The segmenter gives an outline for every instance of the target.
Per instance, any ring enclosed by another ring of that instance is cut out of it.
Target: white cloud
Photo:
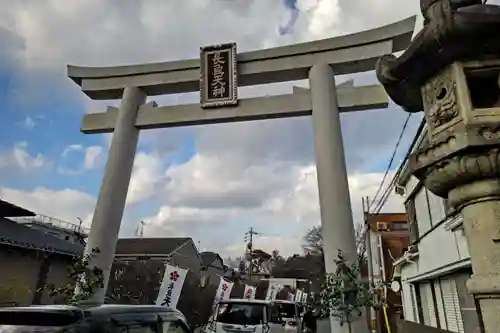
[[[83,168],[87,170],[93,169],[97,167],[101,161],[101,159],[103,152],[103,147],[101,146],[90,146],[85,149],[85,153],[84,162]]]
[[[82,150],[83,148],[81,144],[70,144],[72,145],[68,145],[63,151],[61,155],[62,157],[66,157],[72,152],[77,152]]]
[[[28,129],[33,129],[36,125],[36,124],[32,117],[28,116],[26,116],[25,120],[23,122],[24,127]]]
[[[26,149],[28,145],[27,142],[18,142],[14,147],[13,153],[17,163],[24,170],[28,170],[37,169],[43,167],[46,162],[45,158],[41,154],[35,155],[37,156],[32,156],[28,153]]]
[[[104,148],[98,145],[86,147],[80,144],[71,144],[66,147],[63,151],[61,155],[62,159],[61,164],[65,164],[65,160],[70,160],[76,157],[72,154],[76,152],[83,154],[83,160],[82,165],[76,168],[69,168],[59,165],[58,170],[59,173],[69,175],[73,175],[80,174],[86,171],[94,169],[102,165]]]
[[[300,168],[291,167],[278,173],[270,167],[264,169],[258,174],[247,172],[235,172],[232,177],[225,172],[217,172],[225,163],[221,161],[217,166],[201,166],[196,170],[189,162],[176,168],[170,175],[170,185],[179,191],[172,191],[170,195],[177,195],[168,199],[172,204],[162,206],[156,215],[145,219],[148,233],[152,235],[189,235],[193,233],[203,234],[204,230],[211,228],[223,230],[236,221],[255,220],[273,221],[271,225],[266,225],[271,229],[283,230],[283,234],[257,238],[256,246],[261,247],[268,252],[277,249],[284,254],[300,253],[302,242],[301,238],[309,228],[320,223],[316,171],[313,165]],[[382,176],[379,172],[371,174],[351,174],[349,181],[354,223],[362,223],[363,216],[361,198],[369,195],[373,196],[379,187]],[[209,245],[215,247],[225,255],[235,256],[244,247],[240,241],[223,246],[214,242]],[[401,198],[391,194],[382,212],[399,212],[404,211]],[[277,190],[272,190],[273,184],[267,180],[273,177],[279,179],[273,183],[281,183]],[[246,185],[241,187],[234,186],[233,182]],[[196,155],[194,159],[199,161],[200,157]],[[294,230],[293,235],[288,232]],[[205,239],[204,246],[208,245]]]
[[[53,190],[41,187],[37,187],[31,191],[25,191],[14,189],[4,188],[0,188],[0,197],[5,200],[19,206],[30,210],[38,214],[41,214],[56,218],[72,223],[78,224],[78,218],[82,218],[86,227],[90,225],[92,215],[95,204],[95,198],[83,192],[73,189]]]
[[[127,204],[131,204],[148,199],[156,193],[158,184],[163,178],[163,174],[162,161],[158,155],[139,152],[136,156],[129,186],[127,198]]]
[[[42,154],[32,155],[27,151],[28,145],[29,144],[25,141],[14,143],[12,150],[4,151],[0,151],[0,169],[13,170],[27,172],[29,172],[42,169],[50,164],[50,161],[44,156]]]

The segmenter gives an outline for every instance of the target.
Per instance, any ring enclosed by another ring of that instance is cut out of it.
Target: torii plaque
[[[237,67],[236,52],[236,44],[232,43],[219,45],[203,47],[200,50],[200,103],[202,108],[217,107],[233,105],[238,105]]]

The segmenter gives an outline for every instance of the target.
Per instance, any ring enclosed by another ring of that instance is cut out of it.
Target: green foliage
[[[50,296],[53,297],[62,298],[65,302],[74,303],[88,300],[94,293],[97,288],[104,288],[104,282],[103,271],[99,268],[95,266],[91,268],[90,263],[92,258],[100,253],[99,248],[94,248],[90,253],[86,254],[82,257],[75,257],[71,265],[68,269],[68,275],[69,281],[66,285],[57,288],[53,285],[48,286],[51,290]]]
[[[351,264],[346,261],[340,250],[339,250],[337,259],[335,261],[337,268],[335,273],[331,274],[327,274],[326,281],[322,286],[320,295],[321,299],[320,306],[322,316],[333,316],[339,318],[341,326],[346,323],[350,324],[355,316],[361,316],[363,308],[373,306],[373,295],[370,291],[367,285],[360,281],[360,272],[357,263]]]

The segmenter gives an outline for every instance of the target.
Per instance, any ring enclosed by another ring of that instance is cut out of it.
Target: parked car
[[[61,333],[170,333],[190,333],[186,320],[183,314],[177,310],[165,307],[149,305],[120,305],[80,306],[65,306],[48,305],[44,306],[14,307],[0,308],[0,333],[35,333],[39,332],[50,333],[54,332]]]
[[[296,302],[284,300],[274,300],[275,304],[278,306],[282,319],[285,324],[285,332],[290,333],[301,333],[301,322],[300,311],[298,306]]]
[[[215,310],[214,314],[205,328],[205,333],[223,333],[231,331],[237,331],[243,333],[262,333],[266,332],[275,333],[285,333],[285,325],[280,314],[278,305],[274,301],[238,299],[230,299],[218,303]]]

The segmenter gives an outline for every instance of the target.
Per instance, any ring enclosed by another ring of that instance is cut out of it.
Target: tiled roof
[[[190,238],[184,237],[186,238],[122,238],[118,240],[115,253],[122,255],[141,255],[145,254],[156,255],[168,255],[185,243],[193,240]]]
[[[204,251],[206,252],[201,252],[200,254],[203,264],[203,265],[208,267],[211,264],[218,258],[220,258],[220,257],[217,253],[208,251]],[[221,259],[222,261],[222,258]]]
[[[2,217],[0,217],[0,244],[9,245],[46,252],[73,255],[79,255],[83,253],[84,247],[80,244],[74,244],[68,241],[46,234],[41,231],[37,230]]]
[[[32,212],[28,210],[15,205],[0,199],[0,217],[12,217],[31,216],[35,216],[35,213]]]

